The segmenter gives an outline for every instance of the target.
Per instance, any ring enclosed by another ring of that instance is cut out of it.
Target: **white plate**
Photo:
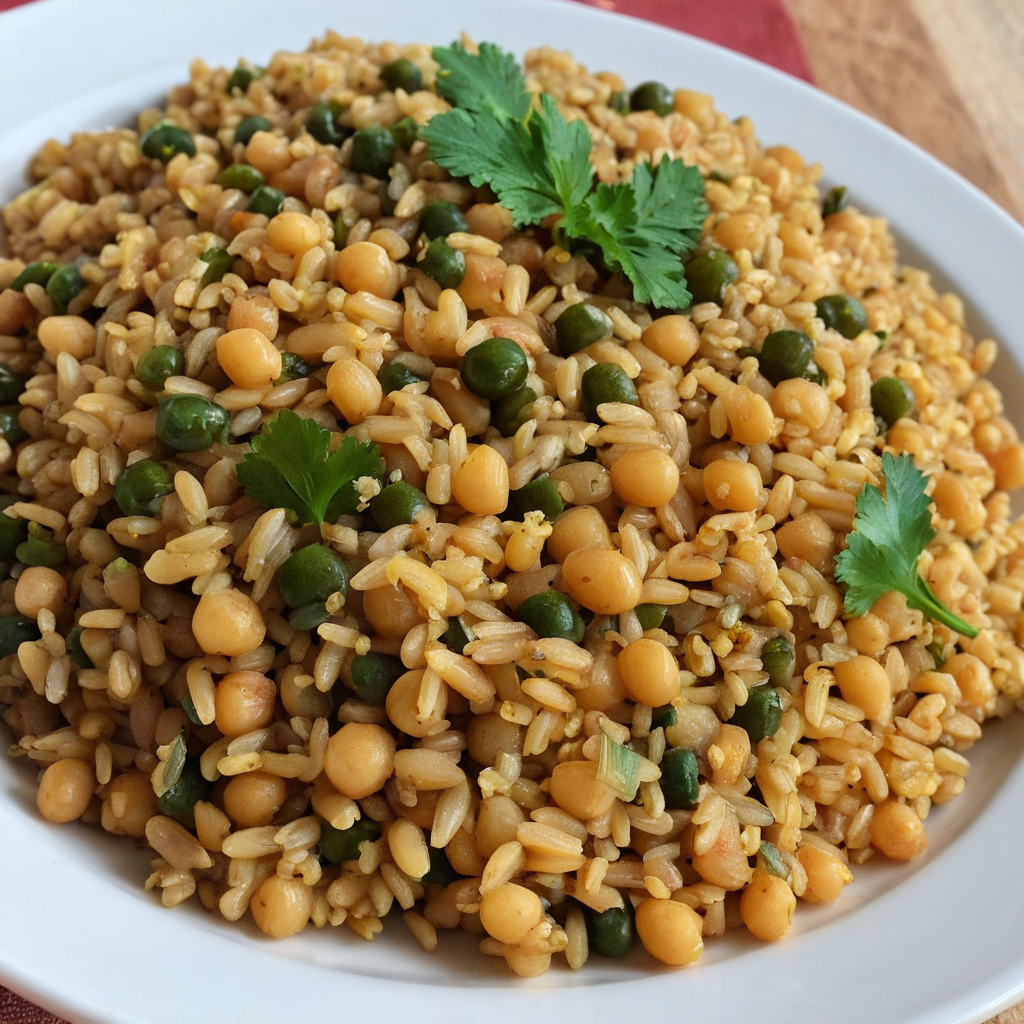
[[[187,906],[169,912],[141,890],[148,866],[145,854],[93,829],[48,826],[35,814],[31,772],[0,756],[0,980],[56,1011],[88,1024],[204,1024],[300,1021],[371,1010],[380,1017],[520,1024],[525,1019],[577,1022],[645,1017],[851,1024],[976,1024],[1024,996],[1024,886],[1020,885],[1024,792],[1024,718],[992,726],[970,757],[974,766],[966,795],[929,818],[930,852],[913,866],[868,864],[836,906],[800,906],[790,939],[767,947],[736,934],[709,943],[702,964],[684,971],[658,971],[640,952],[622,962],[593,960],[579,974],[556,968],[537,980],[523,981],[476,952],[469,937],[442,934],[440,952],[423,954],[397,921],[389,919],[384,936],[371,944],[340,931],[313,932],[278,943]],[[74,129],[122,123],[186,75],[192,56],[232,66],[240,53],[257,61],[282,48],[302,48],[326,27],[371,39],[448,43],[463,29],[520,53],[541,43],[571,49],[591,67],[617,70],[631,83],[653,78],[715,94],[719,107],[732,115],[749,114],[766,143],[784,142],[825,166],[829,183],[846,183],[857,206],[889,215],[909,262],[923,261],[967,300],[974,331],[1001,339],[1020,361],[1018,276],[1024,264],[1024,231],[977,190],[890,131],[788,76],[707,44],[653,26],[562,2],[461,0],[392,0],[386,5],[320,0],[288,5],[253,0],[242,6],[187,0],[153,6],[130,0],[43,0],[0,17],[0,198],[9,198],[22,186],[26,158],[47,137],[66,138]],[[1011,411],[1021,408],[1021,374],[1009,358],[995,371]]]

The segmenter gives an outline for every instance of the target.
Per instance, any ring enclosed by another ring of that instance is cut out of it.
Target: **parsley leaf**
[[[290,410],[282,410],[278,417],[266,427],[264,433],[252,439],[251,448],[237,468],[238,478],[249,497],[269,507],[292,509],[301,523],[336,521],[341,515],[354,513],[360,498],[353,483],[360,477],[382,478],[382,463],[379,448],[372,442],[346,437],[338,448],[330,452],[332,432]]]
[[[484,42],[479,45],[478,56],[468,52],[461,44],[455,43],[450,47],[435,47],[432,55],[440,67],[437,77],[437,92],[455,106],[473,113],[488,113],[501,123],[507,120],[524,121],[533,100],[527,91],[524,77],[513,55],[503,51],[495,44]]]
[[[872,485],[865,485],[857,499],[854,529],[847,536],[847,548],[836,559],[836,578],[847,585],[845,608],[848,615],[857,616],[865,614],[879,597],[893,590],[904,593],[908,605],[953,630],[971,638],[976,637],[980,631],[957,616],[937,598],[916,569],[920,556],[935,535],[931,523],[930,500],[924,493],[928,479],[915,467],[912,456],[903,453],[896,458],[886,452],[881,459],[886,493]]]

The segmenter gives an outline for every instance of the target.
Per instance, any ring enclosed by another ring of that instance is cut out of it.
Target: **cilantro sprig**
[[[607,268],[622,272],[632,283],[636,300],[663,308],[684,309],[691,303],[681,259],[698,244],[707,209],[700,171],[676,159],[663,159],[655,170],[648,162],[637,166],[630,181],[594,187],[594,171],[590,161],[591,137],[583,121],[566,121],[552,96],[542,93],[536,103],[514,58],[491,43],[482,43],[476,55],[458,45],[434,48],[433,55],[439,66],[437,89],[455,108],[433,117],[421,131],[432,159],[454,176],[468,179],[475,186],[488,185],[511,215],[515,226],[537,225],[552,214],[560,217],[559,231],[566,240],[586,240],[600,247]]]
[[[915,467],[912,455],[904,454],[895,457],[886,452],[881,459],[886,493],[871,484],[864,486],[857,499],[853,530],[847,536],[847,548],[836,559],[836,578],[847,585],[844,604],[847,615],[858,616],[865,614],[879,597],[894,590],[905,595],[909,607],[919,610],[934,620],[970,638],[977,637],[979,630],[956,615],[936,597],[917,569],[919,557],[936,534],[931,525],[930,499],[924,494],[928,479]]]
[[[354,483],[361,477],[382,478],[382,462],[379,448],[375,443],[346,437],[334,451],[330,451],[332,432],[290,410],[284,410],[265,428],[264,432],[253,439],[249,451],[237,468],[237,475],[248,496],[270,508],[285,508],[293,511],[301,524],[334,522],[342,515],[355,513],[360,498]]]

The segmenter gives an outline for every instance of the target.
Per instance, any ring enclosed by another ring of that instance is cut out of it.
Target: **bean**
[[[752,880],[743,891],[740,901],[740,916],[745,926],[755,937],[767,942],[777,941],[785,936],[790,928],[796,905],[796,899],[790,887],[785,880],[762,869],[754,871]]]
[[[764,645],[761,652],[762,669],[769,673],[769,680],[773,687],[785,686],[791,681],[795,664],[795,653],[793,645],[783,637],[779,636],[768,640]]]
[[[892,692],[889,678],[882,665],[869,656],[858,655],[851,659],[838,663],[833,670],[836,681],[844,700],[860,708],[869,720],[878,720],[888,712],[892,702]]]
[[[371,500],[369,508],[372,517],[379,530],[386,531],[397,525],[414,522],[421,510],[432,508],[424,492],[401,480],[387,486]]]
[[[822,903],[834,901],[842,892],[844,887],[854,879],[848,866],[838,854],[832,854],[809,844],[803,844],[798,849],[797,856],[807,875],[807,886],[802,898],[810,903]]]
[[[818,299],[815,304],[817,314],[826,327],[834,329],[845,338],[852,339],[868,328],[868,317],[863,305],[857,299],[844,295],[828,295]]]
[[[405,668],[397,657],[372,652],[364,655],[356,655],[353,659],[350,667],[351,685],[361,699],[375,705],[384,704],[391,688],[397,679],[405,673]]]
[[[535,391],[528,387],[522,387],[493,402],[491,408],[491,424],[505,437],[513,437],[528,417],[529,409],[538,397]]]
[[[598,363],[584,371],[581,382],[581,393],[585,409],[590,420],[601,422],[597,412],[599,405],[607,403],[622,403],[636,405],[639,401],[635,386],[622,367],[614,363]]]
[[[250,597],[235,589],[228,589],[213,592],[207,591],[201,597],[192,616],[192,630],[199,645],[207,654],[219,654],[231,657],[239,657],[252,652],[263,642],[266,629],[260,609]]]
[[[563,563],[563,576],[569,594],[585,607],[600,615],[614,615],[634,608],[639,602],[642,587],[642,580],[633,563],[618,551],[597,548],[575,550],[568,554]]]
[[[501,942],[513,945],[521,941],[541,920],[543,909],[540,899],[534,892],[514,883],[507,882],[482,895],[480,906],[480,922],[491,936]]]
[[[780,552],[787,558],[801,559],[809,563],[820,572],[827,573],[832,571],[835,546],[835,534],[825,521],[818,514],[804,511],[776,530],[776,540]]]
[[[699,349],[700,339],[696,328],[688,317],[676,314],[656,318],[644,331],[640,339],[646,347],[673,366],[685,366],[696,354]]]
[[[656,81],[647,81],[636,87],[630,95],[630,110],[635,111],[650,110],[663,117],[670,113],[673,108],[672,94],[664,84]]]
[[[298,549],[289,556],[278,572],[278,589],[287,606],[294,609],[315,603],[322,603],[337,592],[347,597],[349,574],[344,562],[333,550],[322,544],[312,544]]]
[[[669,703],[680,694],[679,664],[666,646],[655,639],[641,638],[630,643],[620,651],[617,657],[618,668],[624,684],[634,700],[655,707]]]
[[[400,58],[386,65],[381,69],[380,76],[390,90],[402,89],[409,93],[420,91],[424,86],[422,73],[418,67],[406,58]]]
[[[161,120],[139,138],[139,147],[143,155],[150,159],[157,159],[166,165],[177,153],[184,153],[191,157],[196,155],[196,147],[191,134],[184,129]]]
[[[891,799],[876,806],[869,827],[871,843],[888,858],[899,861],[909,861],[923,854],[927,846],[927,836],[923,823],[911,807]]]
[[[283,204],[286,195],[280,190],[267,185],[260,185],[252,192],[248,208],[250,212],[260,214],[271,218],[277,215]]]
[[[842,212],[846,208],[848,201],[848,191],[846,186],[836,186],[829,190],[824,199],[822,206],[822,215],[825,219],[836,213]]]
[[[531,511],[541,511],[547,520],[555,520],[564,512],[564,505],[556,486],[547,473],[539,475],[522,487],[510,493],[508,510],[511,518],[524,521],[527,513]]]
[[[754,465],[735,459],[722,458],[711,462],[705,467],[703,477],[705,491],[708,503],[717,510],[744,512],[757,510],[761,506],[762,486],[760,473]]]
[[[656,959],[671,966],[683,966],[699,960],[703,950],[702,931],[702,919],[687,905],[669,900],[647,898],[636,909],[635,924],[637,933],[648,952]]]
[[[0,404],[4,405],[17,402],[24,389],[24,380],[18,375],[13,372],[8,364],[0,361]]]
[[[346,861],[354,861],[359,859],[362,845],[377,839],[380,834],[380,826],[370,818],[363,817],[346,829],[342,830],[334,827],[327,822],[322,822],[319,849],[321,858],[333,864],[340,864]]]
[[[237,296],[233,301],[228,314],[226,326],[229,332],[242,328],[257,329],[272,342],[277,337],[279,322],[279,311],[273,300],[266,295],[250,291]]]
[[[275,938],[283,938],[296,934],[304,928],[308,921],[313,907],[312,889],[300,879],[288,879],[273,873],[262,882],[250,901],[250,909],[254,920],[261,931]]]
[[[248,145],[254,135],[258,132],[269,132],[273,129],[271,122],[260,116],[250,116],[241,120],[236,128],[233,142]]]
[[[353,137],[350,161],[350,166],[353,171],[379,178],[385,178],[395,157],[396,145],[389,131],[380,125],[374,125],[356,131]]]
[[[46,820],[57,823],[64,823],[76,820],[84,814],[90,804],[96,783],[93,767],[88,761],[78,758],[63,758],[49,765],[41,778],[36,799],[38,809]]]
[[[15,605],[19,613],[34,620],[44,608],[56,615],[60,615],[66,606],[68,595],[67,584],[63,576],[52,568],[41,566],[30,566],[23,571],[16,584],[14,596]]]
[[[231,269],[234,263],[234,258],[225,247],[213,247],[203,252],[199,259],[209,265],[199,281],[200,288],[204,288],[213,283],[220,281]]]
[[[144,837],[146,822],[158,813],[157,802],[149,776],[140,771],[131,771],[112,779],[101,807],[101,825],[107,831],[117,835],[125,835],[138,839]]]
[[[528,374],[528,364],[522,348],[515,342],[506,338],[493,336],[470,349],[465,355],[460,366],[460,375],[470,391],[488,400],[498,399],[508,395],[522,387]]]
[[[401,273],[384,248],[372,242],[364,241],[343,248],[337,255],[335,266],[335,277],[347,292],[365,291],[382,298],[390,300],[396,295],[401,283]]]
[[[230,418],[227,410],[197,395],[185,394],[174,394],[161,399],[158,409],[156,428],[157,437],[178,451],[193,452],[206,450],[216,443],[227,444]]]
[[[69,303],[85,289],[86,283],[77,266],[73,265],[67,265],[58,267],[49,277],[46,284],[46,291],[58,315],[65,314]],[[84,328],[79,328],[79,334],[84,334]],[[42,325],[40,323],[40,340],[42,341],[41,333]]]
[[[413,384],[420,383],[422,379],[404,363],[396,359],[381,366],[377,373],[377,378],[382,388],[383,394],[388,395],[393,392],[400,391]]]
[[[826,391],[818,384],[798,377],[782,380],[776,387],[771,398],[771,406],[776,415],[789,423],[801,424],[813,431],[819,429],[825,424],[832,412],[833,404]]]
[[[569,306],[558,316],[554,323],[559,353],[563,356],[568,356],[612,335],[613,324],[609,316],[602,310],[586,303],[580,302]]]
[[[786,379],[804,376],[807,370],[814,352],[814,344],[810,337],[803,332],[794,330],[780,330],[769,333],[765,338],[758,356],[760,371],[771,383],[777,385]]]
[[[431,241],[424,251],[423,255],[416,265],[418,269],[432,279],[443,289],[457,289],[462,285],[466,274],[467,262],[463,253],[449,246],[442,236]]]
[[[265,183],[265,179],[262,173],[250,165],[243,163],[235,163],[225,168],[217,175],[215,182],[225,188],[233,188],[250,194]]]
[[[616,798],[614,790],[606,783],[597,778],[598,764],[592,761],[575,760],[558,763],[551,772],[549,787],[550,798],[561,808],[581,821],[586,822],[600,817],[610,809]]]
[[[548,553],[559,563],[563,563],[571,552],[583,549],[612,549],[612,543],[609,529],[600,513],[593,506],[583,505],[568,510],[558,517],[553,525],[552,533],[546,544]]]
[[[912,414],[915,409],[914,393],[906,382],[898,378],[889,376],[881,378],[873,383],[870,391],[872,408],[876,416],[889,428],[901,418]]]
[[[477,445],[455,475],[452,485],[452,497],[468,512],[478,515],[498,515],[508,507],[509,494],[509,480],[507,463],[497,451],[487,445]]]
[[[15,557],[26,565],[56,567],[65,561],[67,553],[65,544],[58,542],[54,539],[53,531],[34,522],[28,522],[27,539],[15,548]]]
[[[325,756],[324,771],[337,790],[352,799],[362,799],[378,791],[393,772],[396,746],[392,735],[380,726],[366,723],[349,722],[330,738]]]
[[[157,801],[158,811],[173,818],[186,828],[195,829],[194,807],[198,801],[206,799],[210,789],[210,784],[202,775],[199,757],[187,757],[178,779]]]
[[[16,653],[21,643],[40,639],[40,633],[36,622],[21,615],[0,616],[0,657],[6,657]]]
[[[475,834],[478,851],[483,858],[489,858],[503,843],[516,841],[517,829],[526,820],[526,816],[516,803],[507,796],[495,795],[481,800],[477,813]]]
[[[121,473],[114,488],[114,498],[121,511],[127,516],[154,516],[158,513],[164,498],[174,490],[173,479],[169,470],[161,464],[147,459],[143,459],[128,466]]]
[[[409,153],[419,136],[419,126],[414,118],[409,115],[400,119],[390,126],[390,132],[398,148]]]
[[[363,596],[363,607],[364,613],[376,632],[380,635],[392,639],[404,639],[408,632],[417,625],[426,620],[426,616],[412,600],[401,586],[381,586],[365,592]]]
[[[627,902],[624,908],[613,907],[600,913],[586,906],[584,912],[589,947],[592,952],[600,956],[611,958],[618,958],[626,955],[632,947],[635,933],[631,904]]]
[[[623,454],[611,467],[611,480],[616,493],[625,503],[645,507],[656,507],[668,503],[675,494],[679,486],[680,475],[678,466],[670,455],[657,448],[635,448]]]
[[[320,144],[339,146],[352,132],[339,123],[345,108],[335,101],[316,103],[307,114],[306,129]]]
[[[229,95],[233,94],[236,89],[243,95],[253,80],[266,72],[264,68],[252,68],[239,64],[232,72],[227,81],[226,90]]]
[[[328,372],[326,383],[328,395],[346,421],[351,424],[357,424],[378,411],[383,397],[382,388],[371,370],[356,358],[346,356],[332,363]]]
[[[278,251],[293,255],[301,255],[321,242],[321,230],[319,224],[311,217],[295,211],[285,211],[272,218],[267,226],[267,240]]]
[[[28,264],[9,286],[16,291],[23,291],[27,284],[38,284],[45,287],[53,273],[58,270],[60,265],[52,262],[36,261]]]
[[[519,753],[523,748],[524,728],[504,719],[498,714],[493,712],[482,715],[475,715],[470,719],[466,735],[469,755],[479,764],[488,767],[494,766],[500,753]]]

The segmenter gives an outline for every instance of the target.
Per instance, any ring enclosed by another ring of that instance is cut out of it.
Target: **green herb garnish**
[[[250,497],[270,508],[291,509],[301,523],[334,522],[342,515],[355,513],[361,499],[354,482],[363,476],[382,480],[382,462],[379,448],[375,443],[346,437],[334,451],[330,452],[332,432],[290,410],[284,410],[251,443],[251,449],[237,468],[238,479]]]
[[[594,187],[594,172],[590,162],[591,138],[583,121],[567,121],[550,95],[542,94],[535,106],[514,57],[485,42],[475,56],[458,44],[432,51],[440,67],[436,88],[456,109],[434,117],[420,130],[432,159],[455,176],[466,178],[475,186],[489,185],[518,227],[538,224],[552,214],[561,217],[556,233],[568,245],[574,240],[586,240],[600,247],[607,268],[622,272],[633,284],[635,300],[662,308],[683,309],[690,304],[681,258],[698,244],[707,209],[699,170],[676,159],[663,159],[655,170],[648,162],[635,167],[631,181]]]
[[[870,484],[863,487],[857,499],[854,527],[847,537],[847,549],[837,556],[835,574],[837,579],[846,584],[845,609],[849,616],[862,616],[884,594],[895,590],[905,595],[909,607],[919,610],[936,621],[970,638],[977,637],[979,630],[957,616],[936,597],[917,569],[919,557],[936,534],[931,525],[930,500],[924,493],[928,479],[915,467],[912,455],[904,454],[894,457],[886,452],[881,459],[886,493]]]

